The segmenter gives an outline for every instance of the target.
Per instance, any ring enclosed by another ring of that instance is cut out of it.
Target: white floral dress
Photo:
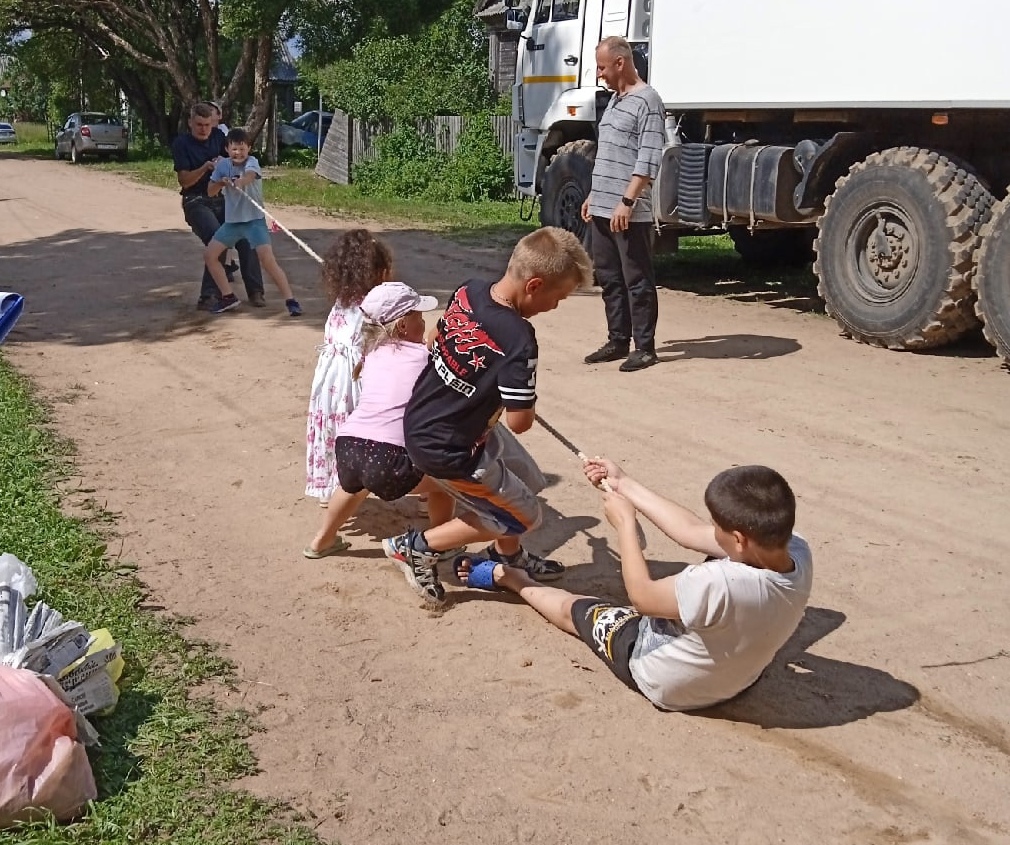
[[[359,384],[352,376],[361,359],[361,332],[363,316],[358,305],[347,309],[335,304],[327,319],[324,331],[324,343],[318,347],[319,355],[313,379],[308,410],[306,438],[306,468],[307,474],[306,495],[328,501],[335,489],[339,488],[335,457],[335,442],[338,430],[357,404],[360,390]]]

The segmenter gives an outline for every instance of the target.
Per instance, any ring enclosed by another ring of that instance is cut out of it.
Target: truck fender
[[[796,144],[794,161],[801,174],[800,182],[794,190],[793,198],[796,209],[802,215],[810,215],[821,210],[826,196],[830,194],[837,180],[846,174],[850,166],[876,150],[871,133],[839,132],[825,142],[806,139]]]

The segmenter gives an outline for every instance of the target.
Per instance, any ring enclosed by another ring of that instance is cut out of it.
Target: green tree
[[[276,35],[291,4],[288,0],[79,0],[0,0],[0,38],[29,31],[29,42],[40,36],[73,37],[89,52],[89,63],[102,66],[104,75],[126,93],[152,134],[166,142],[179,127],[185,106],[209,95],[219,100],[226,111],[251,83],[251,106],[246,122],[255,135],[260,131],[269,113],[269,73]]]
[[[472,15],[472,0],[454,0],[441,15],[412,35],[370,36],[353,48],[351,58],[339,61],[315,72],[316,79],[323,94],[339,108],[359,118],[371,120],[393,119],[402,121],[441,114],[464,114],[486,109],[494,103],[487,69],[486,36]]]
[[[392,3],[387,0],[302,0],[290,8],[287,19],[289,34],[297,40],[304,61],[310,67],[322,67],[336,61],[348,58],[356,47],[369,38],[382,38],[415,33],[440,15],[452,4],[453,0],[398,0]]]

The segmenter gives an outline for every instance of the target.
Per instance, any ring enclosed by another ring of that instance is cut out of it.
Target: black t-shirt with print
[[[404,428],[407,451],[415,465],[425,473],[440,478],[464,478],[470,476],[477,466],[488,430],[504,409],[517,410],[534,408],[536,397],[536,373],[538,349],[533,326],[513,309],[496,303],[490,296],[491,282],[471,280],[456,289],[439,324],[429,363],[419,377],[405,412]]]
[[[218,128],[214,128],[206,141],[199,141],[188,131],[176,137],[172,145],[174,171],[192,171],[198,169],[208,162],[227,155],[226,144],[226,137]],[[207,172],[193,185],[179,192],[184,196],[206,196],[211,174]]]

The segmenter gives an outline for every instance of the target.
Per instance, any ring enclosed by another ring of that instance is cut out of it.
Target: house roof
[[[508,8],[503,0],[476,0],[474,8],[474,16],[480,18],[490,18],[500,16],[504,16]],[[520,7],[529,8],[531,4],[531,0],[523,0]]]
[[[296,84],[299,79],[299,73],[290,50],[285,42],[279,40],[275,47],[273,61],[269,73],[269,80],[274,83],[287,84]]]

